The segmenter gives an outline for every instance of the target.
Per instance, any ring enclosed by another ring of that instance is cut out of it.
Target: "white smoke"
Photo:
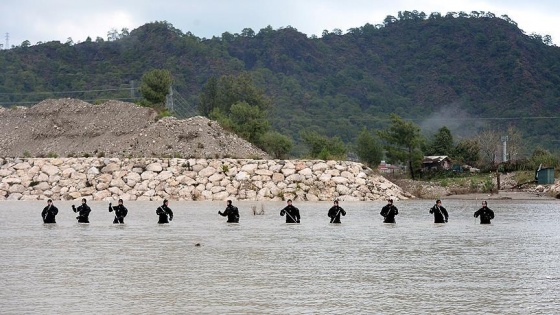
[[[456,102],[443,106],[437,111],[419,123],[423,134],[429,138],[434,134],[442,127],[446,126],[450,130],[455,142],[459,139],[468,138],[475,135],[481,127],[485,126],[489,122],[487,121],[478,119],[467,112],[462,106],[461,102]]]

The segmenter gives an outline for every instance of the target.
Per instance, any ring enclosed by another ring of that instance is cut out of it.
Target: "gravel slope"
[[[93,105],[76,99],[48,99],[29,108],[19,107],[11,109],[0,109],[0,157],[45,157],[52,156],[67,157],[71,156],[144,157],[220,158],[224,157],[239,158],[268,158],[267,154],[239,137],[221,128],[218,123],[199,116],[181,120],[169,117],[158,120],[156,112],[151,109],[124,102],[111,101],[98,105]]]

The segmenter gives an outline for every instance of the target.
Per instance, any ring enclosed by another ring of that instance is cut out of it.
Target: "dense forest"
[[[255,85],[263,89],[273,102],[267,112],[273,129],[294,139],[296,144],[301,143],[301,131],[316,132],[330,137],[338,136],[345,142],[353,142],[364,127],[373,131],[389,126],[391,112],[418,124],[426,135],[433,134],[439,127],[448,126],[455,139],[468,138],[485,129],[503,132],[512,127],[518,129],[526,141],[528,154],[537,144],[554,151],[559,148],[560,120],[560,48],[553,45],[550,37],[533,34],[527,35],[507,16],[499,17],[487,12],[453,13],[444,14],[403,11],[397,17],[389,16],[379,25],[368,24],[345,31],[340,30],[324,31],[321,37],[308,36],[289,26],[275,30],[268,26],[256,32],[247,28],[236,34],[224,33],[208,40],[177,29],[167,22],[148,23],[132,31],[110,32],[107,39],[97,38],[75,44],[70,37],[66,43],[54,42],[31,44],[27,41],[11,49],[0,51],[0,104],[4,106],[30,105],[46,98],[73,97],[93,102],[108,99],[134,100],[140,96],[136,89],[142,75],[152,69],[167,69],[172,75],[178,116],[192,115],[200,103],[201,92],[210,78],[249,73]],[[296,145],[294,153],[302,151],[301,145]]]

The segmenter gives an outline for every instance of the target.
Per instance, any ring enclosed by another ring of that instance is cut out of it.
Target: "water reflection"
[[[228,224],[216,211],[224,209],[224,202],[170,203],[175,215],[170,225],[158,225],[155,210],[159,204],[147,202],[128,203],[129,215],[124,225],[113,225],[105,204],[92,202],[91,224],[77,224],[69,202],[60,202],[56,225],[42,224],[40,214],[42,202],[0,202],[0,308],[3,314],[90,313],[185,313],[208,314],[239,313],[264,314],[323,313],[351,314],[362,313],[494,313],[545,314],[556,313],[559,308],[557,288],[560,278],[557,249],[560,242],[559,227],[558,202],[493,201],[489,206],[496,212],[496,218],[491,226],[480,225],[472,218],[479,202],[452,200],[445,203],[450,215],[448,224],[434,224],[430,213],[431,201],[396,202],[399,212],[396,224],[383,224],[379,212],[384,203],[341,203],[347,212],[342,224],[329,224],[327,212],[332,203],[296,203],[302,214],[302,225],[287,225],[278,213],[285,203],[265,203],[265,215],[253,216],[250,202],[237,202],[241,216],[240,224]]]

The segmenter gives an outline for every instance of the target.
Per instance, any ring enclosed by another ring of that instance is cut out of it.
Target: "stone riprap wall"
[[[375,174],[368,168],[359,163],[343,161],[299,160],[178,159],[153,159],[149,158],[135,159],[101,158],[56,158],[4,159],[0,158],[0,200],[42,200],[50,198],[54,200],[72,200],[82,198],[93,200],[159,200],[165,199],[176,200],[278,200],[323,201],[337,199],[352,201],[383,200],[389,197],[396,199],[405,199],[413,197],[383,177]]]

